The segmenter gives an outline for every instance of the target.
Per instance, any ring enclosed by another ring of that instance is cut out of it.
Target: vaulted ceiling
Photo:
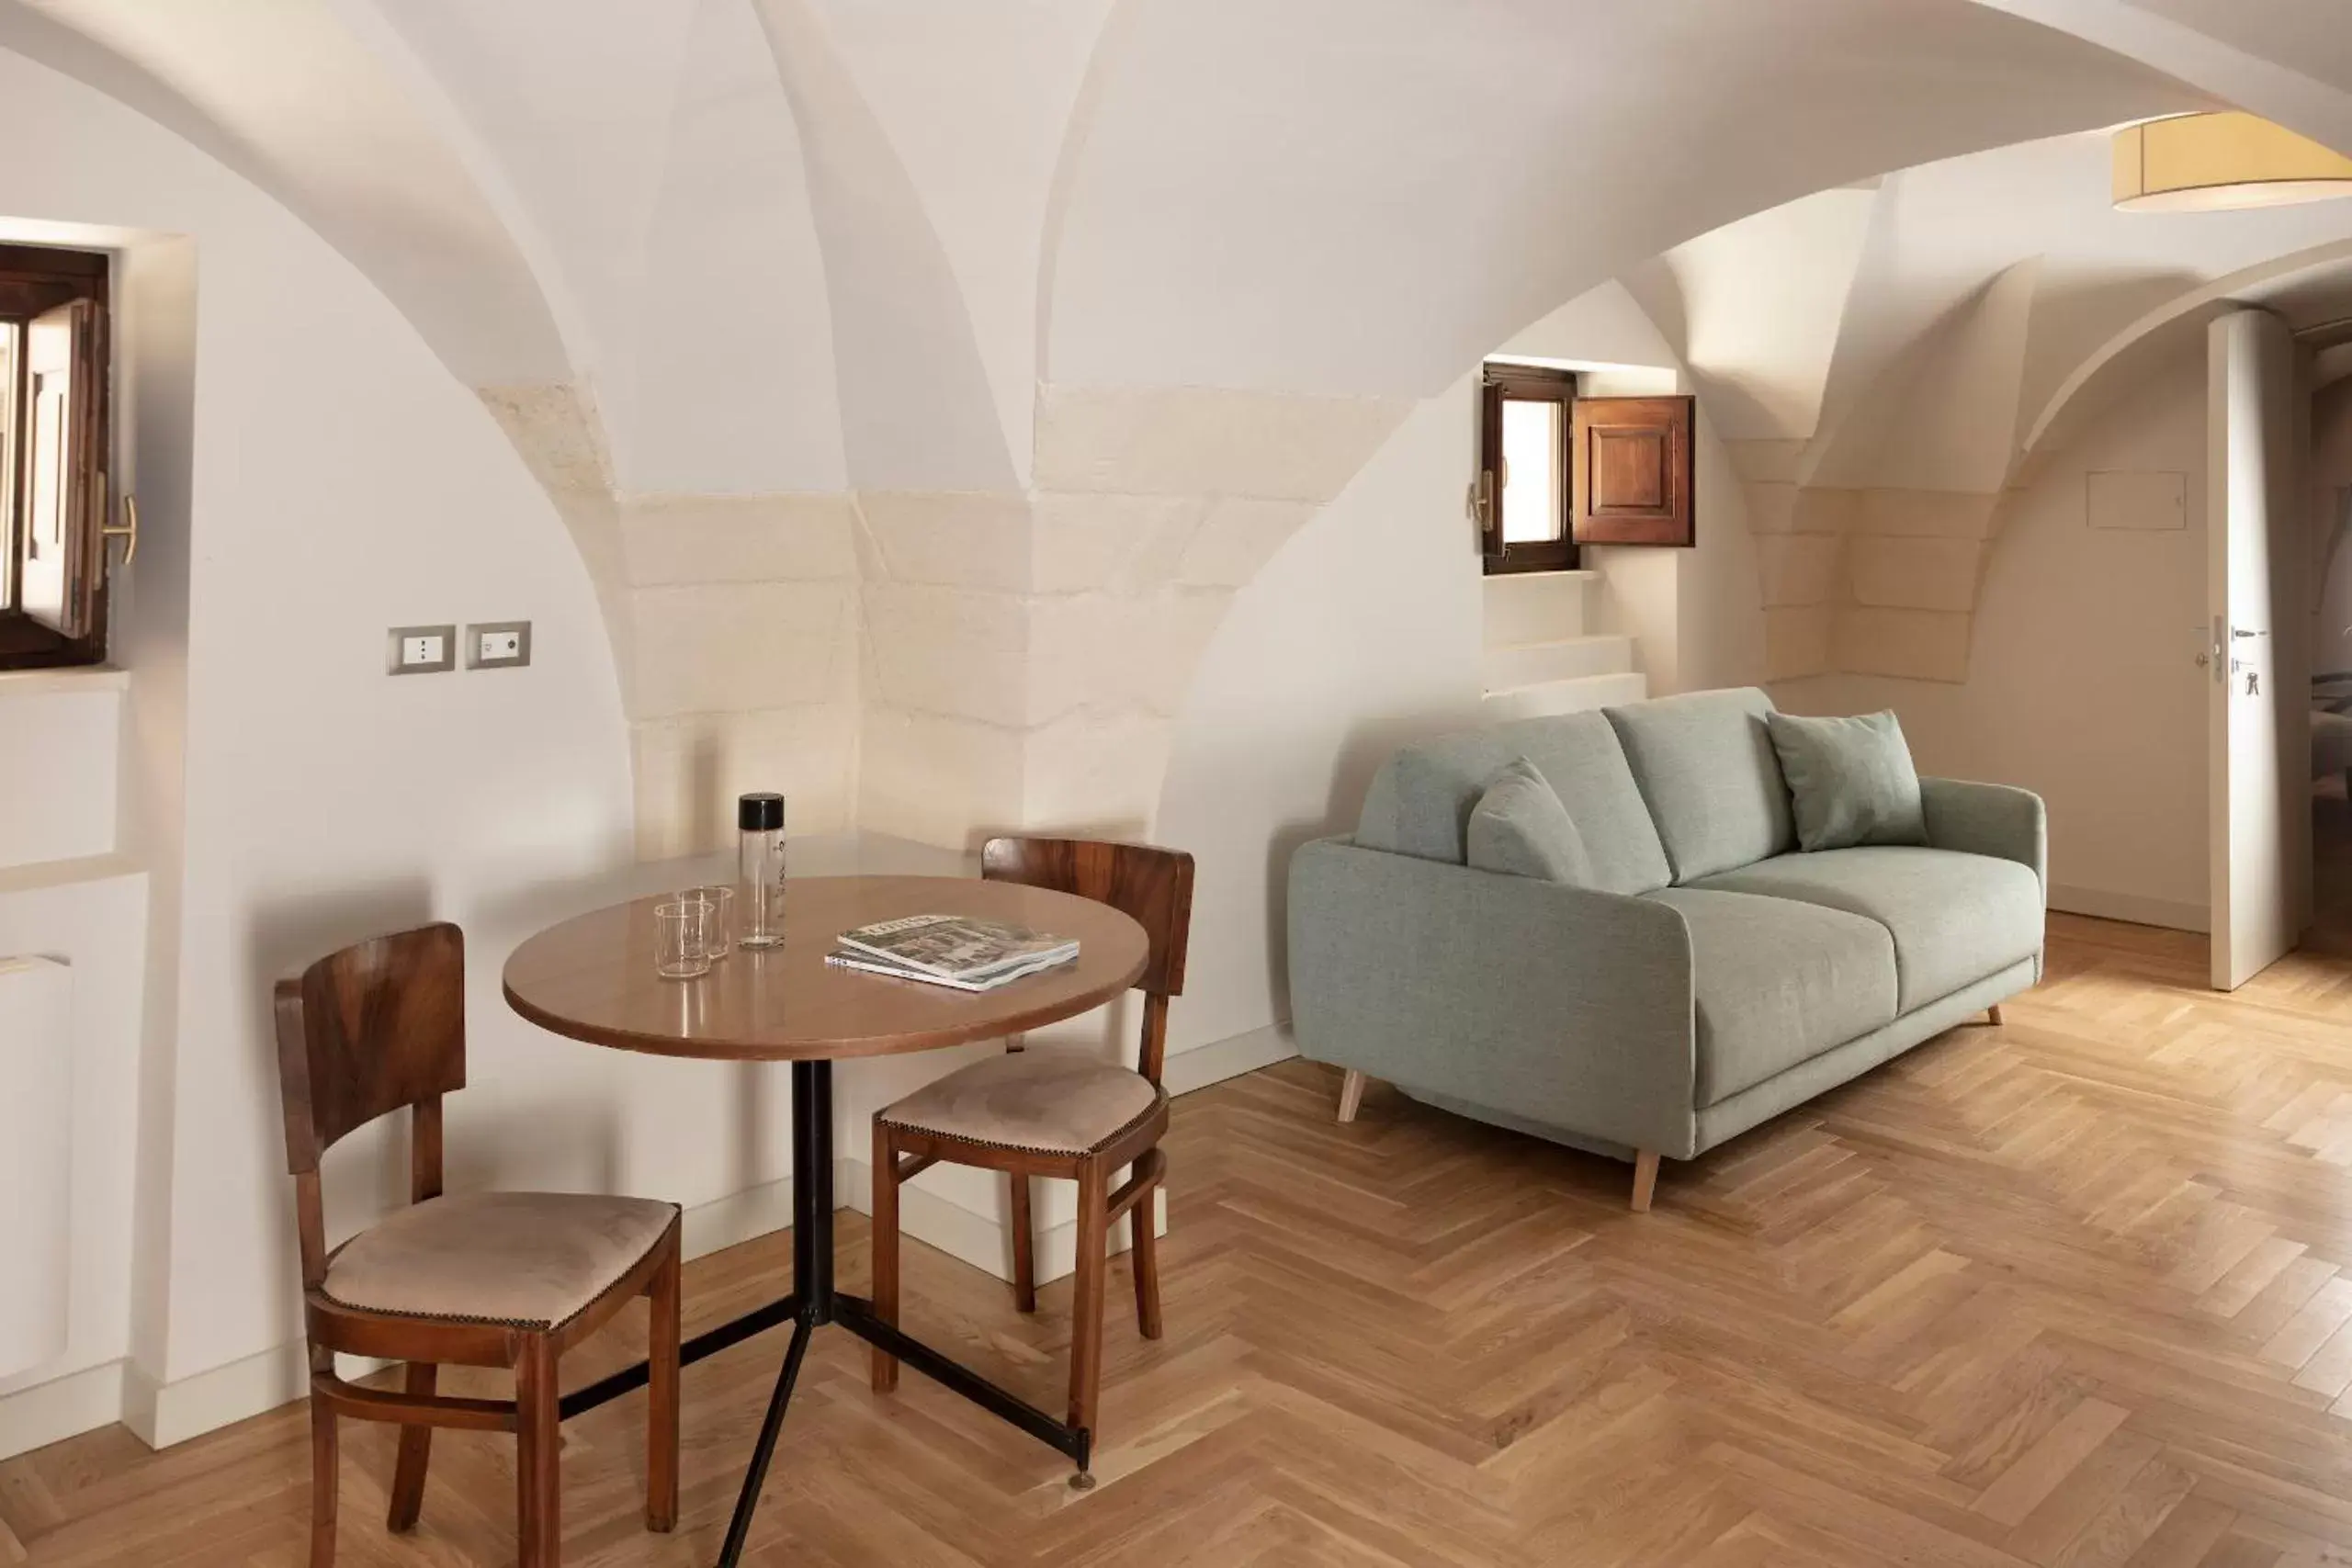
[[[620,489],[645,492],[1017,488],[1028,479],[1039,384],[1231,387],[1386,396],[1427,394],[1550,307],[1685,240],[1796,197],[1955,155],[2226,99],[2352,146],[2352,61],[2331,0],[1657,0],[1643,6],[1537,0],[0,0],[0,44],[78,77],[197,141],[283,199],[372,276],[461,378],[478,388],[571,384],[594,400]]]

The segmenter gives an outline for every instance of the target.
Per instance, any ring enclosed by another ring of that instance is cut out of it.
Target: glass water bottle
[[[779,946],[784,941],[786,856],[786,803],[783,795],[764,792],[741,795],[739,800],[739,887],[736,914],[740,926],[735,942],[739,947],[756,950]]]

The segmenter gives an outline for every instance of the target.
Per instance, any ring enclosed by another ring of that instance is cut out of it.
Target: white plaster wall
[[[117,824],[117,759],[120,745],[123,680],[112,674],[24,672],[0,674],[0,726],[7,737],[0,760],[0,868],[103,854],[114,847]]]
[[[1864,185],[1820,191],[1690,240],[1628,274],[1625,280],[1639,303],[1681,352],[1706,392],[1716,429],[1728,440],[1804,439],[1815,433],[1843,316],[1877,202],[1877,189]]]
[[[1058,236],[1050,213],[1069,140],[1084,141],[1086,110],[1080,94],[1115,0],[1023,0],[1012,5],[941,6],[933,0],[813,0],[843,66],[917,189],[971,324],[973,343],[1018,480],[1027,479],[1041,371],[1038,357],[1041,267],[1046,244]]]
[[[619,1105],[610,1066],[514,1021],[495,996],[502,953],[537,913],[529,897],[628,854],[628,755],[611,662],[587,578],[561,525],[491,419],[379,293],[287,212],[186,144],[76,84],[0,52],[0,127],[46,152],[0,169],[0,212],[188,235],[196,250],[193,492],[147,510],[148,526],[178,534],[154,558],[166,576],[185,558],[191,608],[183,647],[128,637],[142,666],[186,662],[185,831],[178,961],[167,969],[165,1095],[146,1097],[139,1143],[169,1169],[144,1190],[164,1211],[141,1219],[141,1254],[169,1268],[148,1281],[141,1377],[167,1385],[297,1337],[289,1202],[265,995],[269,981],[342,940],[433,917],[458,918],[473,932],[473,1082],[452,1133],[459,1179],[589,1187],[647,1179],[617,1154],[628,1117],[673,1141],[658,1190],[718,1184],[729,1142],[695,1120],[735,1098],[716,1077]],[[382,675],[382,627],[401,622],[533,618],[537,662],[526,671],[390,680]],[[356,1146],[335,1169],[346,1226],[378,1196],[373,1152]],[[140,934],[119,924],[107,957],[138,966]],[[130,1214],[117,1208],[92,1233],[129,1240]],[[604,1129],[579,1113],[590,1099],[616,1108]],[[127,1187],[129,1139],[108,1139]],[[99,1321],[119,1356],[129,1331]],[[160,500],[176,477],[149,471]],[[173,617],[149,603],[137,623]]]
[[[2205,673],[2192,662],[2201,645],[2204,588],[2205,385],[2201,342],[2097,422],[2004,502],[2006,520],[1978,597],[1967,680],[1960,685],[1840,675],[1788,682],[1774,689],[1782,705],[1800,712],[1847,713],[1895,709],[1923,773],[2014,783],[2042,794],[2050,814],[2052,902],[2060,908],[2201,930],[2207,907]],[[2163,532],[2090,528],[2086,522],[2086,473],[2094,470],[2171,471],[2186,475],[2188,527]]]
[[[1193,852],[1197,868],[1187,993],[1170,1010],[1171,1054],[1246,1032],[1288,1017],[1283,898],[1291,851],[1310,838],[1351,829],[1371,773],[1401,742],[1475,723],[1480,694],[1480,562],[1463,509],[1463,479],[1475,457],[1476,375],[1466,375],[1442,396],[1422,403],[1335,501],[1291,538],[1238,595],[1200,664],[1175,737],[1154,831],[1156,840]]]

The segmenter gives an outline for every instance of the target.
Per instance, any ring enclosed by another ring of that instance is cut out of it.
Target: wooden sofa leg
[[[1367,1079],[1363,1072],[1348,1068],[1344,1074],[1339,1100],[1337,1120],[1340,1123],[1350,1123],[1356,1118]]]
[[[1993,1004],[1986,1009],[1987,1019],[1990,1025],[1999,1027],[2005,1022],[2000,1004]]]
[[[1659,1163],[1659,1154],[1656,1151],[1644,1149],[1637,1152],[1634,1168],[1631,1206],[1634,1213],[1650,1213]]]

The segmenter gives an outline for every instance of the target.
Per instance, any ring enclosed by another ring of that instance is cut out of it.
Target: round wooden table
[[[874,1316],[869,1301],[833,1289],[831,1061],[923,1050],[1020,1032],[1085,1012],[1117,997],[1141,976],[1149,950],[1142,927],[1121,910],[1076,896],[1006,882],[936,877],[861,876],[791,880],[787,885],[784,944],[767,950],[738,949],[702,977],[668,981],[653,974],[653,908],[671,893],[602,908],[560,923],[525,941],[504,966],[503,994],[517,1014],[552,1032],[599,1045],[675,1056],[791,1063],[793,1122],[794,1283],[790,1295],[698,1336],[682,1347],[681,1361],[693,1362],[788,1320],[795,1325],[719,1559],[723,1568],[738,1563],[807,1345],[816,1327],[837,1323],[1069,1456],[1083,1476],[1091,1458],[1091,1432],[1069,1426]],[[1079,939],[1077,960],[988,992],[971,993],[829,965],[823,961],[843,930],[922,912],[973,915]],[[565,1417],[644,1385],[647,1371],[639,1364],[562,1398]]]

